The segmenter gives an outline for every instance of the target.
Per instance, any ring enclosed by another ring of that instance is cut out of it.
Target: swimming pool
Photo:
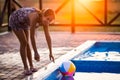
[[[73,59],[72,60],[76,66],[76,67],[80,67],[78,68],[77,68],[76,72],[103,72],[116,73],[120,73],[120,42],[96,42],[94,45],[83,53],[77,56]]]
[[[70,60],[75,64],[76,68],[76,72],[74,78],[76,80],[80,80],[78,79],[84,80],[116,80],[120,80],[120,62],[120,42],[118,41],[87,41],[78,47],[69,52],[58,59],[57,58],[56,63],[52,63],[47,66],[39,71],[35,76],[36,76],[36,80],[61,80],[62,76],[60,72],[59,73],[59,68],[60,64],[64,61]],[[102,77],[103,75],[103,79],[101,79]],[[113,78],[114,75],[114,79]],[[95,76],[97,77],[94,77]],[[87,78],[88,76],[88,79]]]

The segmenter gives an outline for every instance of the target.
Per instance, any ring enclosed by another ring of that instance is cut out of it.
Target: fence
[[[109,17],[108,12],[109,8],[107,7],[113,2],[111,1],[115,2],[117,0],[112,1],[114,0],[100,0],[98,1],[102,1],[95,4],[100,4],[98,3],[102,4],[102,7],[101,7],[103,11],[103,16],[102,18],[97,16],[95,12],[94,14],[94,9],[93,12],[90,8],[89,10],[90,6],[88,6],[87,1],[87,0],[86,1],[86,6],[82,1],[84,0],[64,0],[64,2],[61,2],[60,5],[56,5],[56,10],[55,8],[56,15],[60,13],[61,10],[65,8],[65,6],[69,4],[68,10],[67,8],[66,11],[69,10],[70,12],[70,16],[63,16],[63,17],[66,21],[60,22],[60,23],[51,24],[51,26],[71,26],[71,32],[74,33],[75,33],[75,27],[78,26],[92,26],[90,27],[99,26],[110,26],[112,27],[116,26],[120,26],[119,21],[118,23],[114,23],[117,18],[118,20],[119,15],[120,17],[120,13],[118,10],[115,14],[114,17],[110,17],[112,18],[108,20]],[[16,4],[18,5],[16,6],[23,7],[15,0],[5,0],[3,9],[2,10],[0,17],[0,25],[2,25],[5,11],[6,7],[8,10],[8,19],[9,17],[9,16],[12,11],[11,6],[12,2]],[[82,19],[78,18],[78,16],[76,16],[77,11],[81,12],[80,13],[80,14],[83,12],[78,10],[82,7],[89,15],[92,15],[90,16],[96,20],[96,21],[92,21],[93,23],[89,23],[91,20],[87,17],[86,16],[86,21],[87,19],[89,20],[84,22],[86,23],[79,23],[81,22],[82,22],[82,21],[84,17],[82,17]],[[40,0],[39,1],[39,8],[42,9],[44,8],[44,0]],[[67,19],[71,20],[68,22],[70,23],[67,23]],[[97,8],[97,6],[99,7],[101,6],[95,5]],[[52,5],[55,5],[55,4],[52,3]],[[9,30],[10,30],[9,26],[8,29]],[[59,22],[60,18],[59,21],[57,18],[58,22]],[[117,8],[116,6],[115,10]],[[90,0],[92,1],[94,0]],[[100,12],[99,14],[101,14]],[[66,20],[65,18],[67,18]],[[78,22],[79,20],[80,22]],[[93,22],[97,22],[95,23]],[[45,0],[46,1],[48,0]],[[118,1],[117,2],[118,4]],[[95,7],[94,8],[95,10]],[[64,13],[65,15],[65,12]]]

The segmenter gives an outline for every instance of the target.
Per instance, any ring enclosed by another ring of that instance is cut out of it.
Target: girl
[[[29,8],[20,8],[20,9],[13,12],[10,16],[9,21],[9,25],[17,37],[20,43],[20,53],[21,57],[24,67],[24,73],[25,75],[29,75],[33,73],[31,72],[36,72],[37,70],[33,65],[31,52],[29,42],[29,35],[30,37],[31,42],[34,52],[34,59],[37,61],[41,60],[40,59],[40,57],[36,47],[35,36],[34,37],[35,33],[35,29],[37,28],[36,25],[38,23],[42,25],[44,30],[45,35],[47,42],[50,54],[49,55],[50,61],[51,59],[54,63],[54,57],[52,53],[52,47],[50,35],[48,29],[49,24],[55,19],[55,14],[53,10],[51,9],[39,10],[35,8],[31,8],[31,7]],[[29,63],[29,67],[27,61],[27,59]]]

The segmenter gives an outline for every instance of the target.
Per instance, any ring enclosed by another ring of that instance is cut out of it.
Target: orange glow
[[[95,16],[99,19],[100,19],[101,22],[103,19],[103,12],[104,8],[103,10],[104,6],[103,7],[104,4],[102,0],[78,0],[76,1],[75,2],[75,7],[76,5],[75,10],[76,10],[75,13],[75,20],[77,21],[74,21],[78,24],[81,23],[85,24],[85,23],[89,24],[90,23],[94,23],[99,24],[99,22],[92,16],[94,15]],[[92,13],[93,15],[90,14]]]
[[[88,4],[93,0],[78,0],[84,4]]]
[[[71,0],[66,4],[65,4],[61,10],[59,10],[61,11],[56,14],[60,16],[57,16],[56,21],[59,23],[65,24],[63,23],[67,24],[65,23],[71,23],[71,10],[72,8],[70,7],[74,7],[74,11],[75,21],[76,24],[90,24],[94,23],[95,24],[99,24],[99,22],[92,16],[94,15],[101,21],[105,20],[104,19],[103,17],[104,17],[103,13],[104,15],[104,5],[103,7],[104,3],[103,0],[74,0],[75,2],[74,1],[75,5],[73,6],[71,6],[71,4],[72,0]],[[90,14],[92,13],[93,15]]]
[[[103,1],[101,0],[78,0],[81,2],[86,4],[91,2],[94,1]]]
[[[90,2],[95,2],[104,1],[102,0],[77,0],[80,2],[86,5],[88,5],[92,3]]]

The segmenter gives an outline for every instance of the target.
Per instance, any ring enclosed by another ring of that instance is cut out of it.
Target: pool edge
[[[27,79],[24,80],[45,80],[46,77],[50,75],[53,71],[57,69],[63,61],[71,60],[73,58],[81,53],[82,53],[88,49],[97,42],[109,42],[107,41],[112,42],[120,42],[120,41],[116,40],[97,40],[99,41],[95,40],[89,40],[83,43],[79,46],[75,48],[74,48],[70,51],[68,52],[64,55],[63,55],[59,58],[55,60],[55,63],[51,62],[51,63],[45,66],[39,70],[31,76],[28,76]]]
[[[55,60],[55,63],[52,62],[41,69],[37,71],[37,72],[32,75],[32,79],[33,80],[44,80],[44,78],[50,74],[56,69],[58,68],[63,61],[67,61],[70,60],[79,54],[84,52],[85,50],[89,48],[93,45],[95,45],[93,44],[97,41],[93,40],[89,40],[83,43],[79,46],[75,48],[74,48],[70,51],[64,55],[63,55],[59,58]],[[28,80],[31,80],[30,77],[31,79],[31,76],[29,76]]]

